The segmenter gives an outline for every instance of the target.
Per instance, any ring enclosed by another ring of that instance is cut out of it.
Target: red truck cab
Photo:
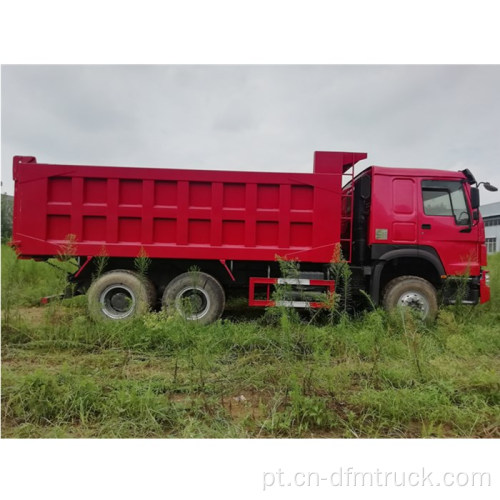
[[[390,308],[392,302],[405,303],[435,309],[436,299],[427,295],[436,295],[432,289],[441,292],[444,303],[452,303],[458,300],[471,304],[488,301],[490,292],[487,283],[486,271],[482,270],[486,263],[484,224],[479,209],[478,188],[471,185],[476,182],[469,171],[457,172],[430,169],[388,168],[373,166],[364,171],[354,179],[354,228],[352,264],[364,267],[372,300],[377,304],[381,303]],[[352,189],[350,183],[345,189]]]

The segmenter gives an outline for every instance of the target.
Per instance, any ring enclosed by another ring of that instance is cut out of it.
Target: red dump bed
[[[151,258],[223,259],[246,260],[274,260],[276,255],[292,257],[311,262],[329,262],[340,236],[342,172],[367,155],[360,153],[338,153],[316,152],[313,174],[187,170],[38,164],[33,157],[14,156],[14,171],[15,189],[13,242],[20,256],[41,257],[56,255],[62,251],[69,238],[74,238],[76,245],[76,254],[84,256],[106,254],[111,257],[137,257],[142,247]]]

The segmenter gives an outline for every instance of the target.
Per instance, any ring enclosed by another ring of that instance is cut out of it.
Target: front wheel
[[[225,303],[225,296],[223,288],[217,280],[208,274],[200,272],[188,272],[180,275],[173,279],[167,286],[164,292],[162,300],[162,304],[168,313],[178,312],[184,319],[198,322],[202,324],[208,324],[213,322],[220,318],[224,309]]]
[[[390,281],[385,289],[383,299],[383,307],[387,310],[392,310],[398,307],[408,307],[414,310],[421,315],[422,319],[431,321],[436,317],[438,310],[438,305],[436,289],[431,283],[422,278],[414,276],[401,276]]]

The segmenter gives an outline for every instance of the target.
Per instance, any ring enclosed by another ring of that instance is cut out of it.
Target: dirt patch
[[[40,324],[45,322],[45,318],[47,313],[47,307],[25,307],[23,308],[19,308],[16,312],[20,319],[32,325]]]
[[[254,421],[260,420],[265,417],[267,412],[266,399],[270,399],[262,393],[256,392],[244,392],[244,394],[239,394],[220,397],[219,403],[227,412],[233,421],[238,422],[250,417]],[[169,401],[178,404],[186,404],[201,396],[194,393],[170,393],[168,396]]]
[[[253,420],[259,420],[266,416],[266,402],[265,404],[266,397],[262,393],[250,391],[232,396],[226,397],[221,401],[233,420],[238,421],[243,420],[249,417]]]
[[[11,320],[19,320],[31,326],[35,326],[43,324],[56,324],[68,319],[71,317],[70,311],[64,307],[58,308],[47,306],[31,307],[20,307],[8,313]],[[4,321],[5,314],[2,310],[2,321]]]

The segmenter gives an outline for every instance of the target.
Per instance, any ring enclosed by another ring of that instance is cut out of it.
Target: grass
[[[232,303],[222,320],[210,326],[198,326],[156,312],[126,323],[95,324],[87,315],[84,296],[36,307],[37,299],[62,289],[64,276],[45,263],[17,261],[9,248],[3,248],[2,258],[2,437],[95,437],[118,438],[141,437],[214,438],[325,437],[500,437],[500,254],[491,258],[492,282],[492,302],[475,308],[456,306],[442,309],[435,325],[427,326],[409,317],[390,316],[378,310],[353,319],[341,315],[334,324],[326,320],[308,323],[287,315],[286,322],[272,315],[244,313],[240,303]]]

